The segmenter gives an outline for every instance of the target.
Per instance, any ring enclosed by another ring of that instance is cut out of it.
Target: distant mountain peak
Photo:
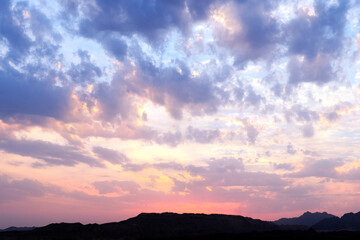
[[[345,214],[340,218],[338,217],[326,219],[323,220],[313,226],[314,229],[324,231],[336,231],[345,230],[356,231],[360,231],[360,212],[356,213],[351,212]]]
[[[301,216],[292,218],[282,218],[273,222],[279,225],[302,225],[310,227],[315,224],[323,220],[324,219],[335,217],[335,216],[326,212],[315,212],[313,213],[309,211],[304,212]]]
[[[317,215],[322,214],[326,215],[329,213],[325,212],[313,212],[307,211],[302,214],[304,215],[310,215],[319,214]]]

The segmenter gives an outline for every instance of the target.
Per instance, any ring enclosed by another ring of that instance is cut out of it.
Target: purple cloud
[[[318,177],[333,178],[337,178],[339,175],[335,168],[343,165],[344,164],[342,160],[340,159],[325,159],[317,160],[313,159],[309,159],[304,162],[304,167],[298,172],[293,173],[289,174],[289,176],[294,177]]]
[[[98,147],[93,147],[93,151],[99,158],[107,161],[113,164],[124,164],[130,161],[127,157],[127,156],[123,154],[113,150],[97,146]]]
[[[90,156],[88,156],[79,149],[75,147],[69,146],[65,146],[54,144],[49,142],[34,140],[18,140],[2,139],[0,142],[0,148],[6,152],[34,158],[42,161],[34,164],[35,167],[46,166],[54,166],[59,165],[70,166],[74,166],[79,163],[84,163],[90,166],[95,167],[104,167],[104,165],[98,160]]]
[[[195,128],[194,128],[191,126],[190,125],[187,129],[187,136],[186,134],[187,139],[192,140],[196,141],[194,142],[205,143],[209,143],[213,141],[220,136],[220,132],[218,129],[214,130],[202,130]]]
[[[297,152],[294,147],[290,142],[287,146],[287,153],[291,155],[293,155]]]

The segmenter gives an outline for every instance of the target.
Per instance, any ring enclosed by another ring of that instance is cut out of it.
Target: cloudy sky
[[[236,214],[269,220],[298,215],[305,211],[327,211],[337,215],[360,210],[360,22],[358,1],[331,1],[149,0],[116,1],[88,0],[1,0],[0,8],[0,228],[12,226],[39,226],[54,222],[105,222],[122,220],[144,212],[194,212]]]

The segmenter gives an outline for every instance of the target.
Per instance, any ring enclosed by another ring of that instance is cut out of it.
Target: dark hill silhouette
[[[19,227],[11,226],[11,227],[4,229],[0,229],[0,232],[15,231],[29,231],[35,229],[35,227]]]
[[[336,217],[335,215],[329,214],[325,212],[319,213],[321,212],[318,212],[312,213],[308,211],[298,217],[290,218],[282,218],[273,222],[276,224],[281,225],[301,225],[310,227],[324,219]]]
[[[80,223],[59,223],[53,224],[27,231],[18,231],[0,232],[0,239],[3,240],[58,240],[62,239],[77,240],[109,240],[120,239],[124,240],[147,239],[173,239],[188,239],[219,239],[223,240],[238,239],[312,239],[360,239],[360,232],[316,232],[312,229],[299,227],[294,227],[287,225],[281,226],[273,223],[241,216],[214,214],[208,215],[204,214],[148,213],[142,213],[142,214],[124,221],[102,224],[90,224],[84,225]]]
[[[27,232],[7,232],[7,239],[100,239],[145,239],[168,238],[179,237],[177,238],[229,234],[237,234],[255,231],[260,232],[284,229],[273,223],[241,216],[214,214],[209,215],[203,214],[187,214],[165,213],[160,214],[154,213],[143,213],[133,218],[120,222],[101,224],[102,225],[94,224],[83,225],[80,223],[67,223],[51,224],[47,226],[38,228]],[[0,233],[0,238],[5,235],[5,233]]]
[[[360,231],[360,212],[356,213],[350,213],[344,214],[341,218],[337,217],[329,218],[330,219],[325,219],[312,226],[315,229],[319,231],[337,231],[341,230],[356,231]]]

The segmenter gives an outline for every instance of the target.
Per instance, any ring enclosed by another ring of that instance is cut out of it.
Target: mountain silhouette
[[[255,231],[258,232],[280,230],[284,228],[273,223],[241,216],[214,214],[207,215],[203,214],[149,213],[142,213],[142,214],[124,221],[104,224],[93,224],[83,225],[80,223],[64,223],[52,224],[26,232],[7,232],[7,239],[101,239],[145,239],[190,237],[227,234],[236,234]],[[6,233],[0,233],[0,240],[2,235]]]
[[[116,240],[114,239],[128,240],[153,239],[172,240],[177,239],[188,240],[201,239],[212,240],[219,239],[223,240],[238,239],[278,239],[276,240],[288,239],[360,239],[360,232],[350,231],[324,232],[317,232],[311,228],[298,226],[284,225],[278,225],[274,223],[242,216],[213,214],[208,215],[204,214],[149,213],[142,213],[135,217],[124,221],[101,224],[90,224],[84,225],[80,223],[56,223],[26,231],[12,231],[0,232],[0,240],[61,240],[65,239],[72,240]],[[339,219],[348,224],[346,229],[354,230],[349,225],[353,226],[356,221],[359,226],[359,213],[357,214],[345,214],[341,219],[336,217],[322,220],[319,224],[326,220]]]
[[[356,213],[350,213],[344,214],[341,218],[337,217],[336,217],[325,219],[312,226],[315,230],[322,231],[338,231],[342,230],[353,231],[360,231],[360,212]]]
[[[19,227],[11,226],[11,227],[4,229],[0,229],[0,232],[17,231],[29,231],[35,229],[35,227]]]
[[[308,211],[298,217],[290,218],[282,218],[273,222],[276,224],[281,225],[301,225],[305,226],[310,227],[319,222],[325,219],[330,218],[337,217],[329,213],[323,212],[322,213],[318,212],[312,213]]]

